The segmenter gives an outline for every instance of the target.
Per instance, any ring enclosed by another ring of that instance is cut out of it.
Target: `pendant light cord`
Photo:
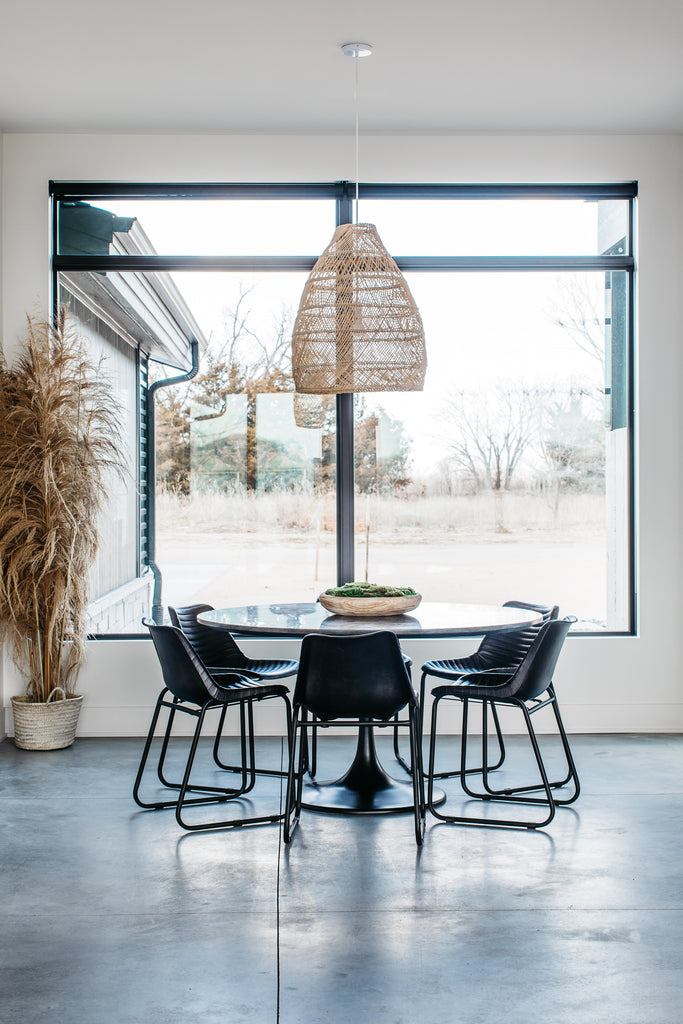
[[[359,187],[359,114],[358,91],[358,81],[359,75],[358,71],[359,61],[359,55],[354,56],[354,98],[355,120],[355,219],[354,223],[358,225]]]

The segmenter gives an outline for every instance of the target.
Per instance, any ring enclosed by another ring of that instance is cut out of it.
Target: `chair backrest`
[[[527,700],[540,696],[552,682],[554,671],[567,634],[572,625],[576,620],[573,616],[562,619],[549,620],[542,625],[534,642],[510,682],[510,694],[521,700]]]
[[[173,626],[159,625],[148,619],[143,619],[143,624],[149,629],[159,660],[165,685],[172,694],[182,700],[202,705],[218,695],[218,689],[188,640],[181,630]]]
[[[388,630],[350,636],[310,634],[303,638],[294,695],[294,704],[303,706],[320,719],[326,721],[342,718],[363,718],[386,720],[407,704],[413,704],[416,700],[396,635]]]
[[[201,612],[214,610],[210,604],[197,604],[176,608],[169,606],[168,610],[172,624],[181,630],[189,640],[194,650],[205,664],[214,667],[238,668],[244,662],[244,655],[228,631],[214,629],[197,621],[197,617]]]
[[[521,664],[535,640],[543,623],[557,619],[559,612],[559,606],[547,606],[515,601],[507,601],[504,606],[537,612],[541,621],[525,629],[485,635],[476,653],[472,656],[478,667],[482,669],[493,667],[515,667]]]

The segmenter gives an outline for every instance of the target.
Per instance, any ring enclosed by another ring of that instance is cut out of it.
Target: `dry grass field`
[[[580,494],[562,495],[556,515],[543,496],[512,492],[503,496],[501,508],[490,495],[401,498],[390,496],[358,496],[356,503],[356,578],[413,586],[429,601],[500,603],[511,598],[559,604],[562,612],[599,625],[606,616],[606,549],[603,496]],[[336,583],[333,498],[283,490],[264,494],[206,495],[183,498],[168,494],[158,497],[157,559],[164,575],[164,604],[205,601],[216,606],[314,600],[321,590]]]

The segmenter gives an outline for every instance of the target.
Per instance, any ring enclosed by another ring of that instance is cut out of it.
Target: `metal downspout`
[[[155,428],[155,407],[154,398],[157,390],[188,381],[195,377],[199,368],[199,345],[197,339],[192,339],[190,343],[192,364],[190,370],[184,374],[154,382],[147,390],[146,399],[148,438],[146,489],[148,520],[148,564],[154,576],[154,584],[152,606],[152,620],[157,623],[163,623],[162,584],[162,574],[155,560],[156,554],[156,526],[155,489],[156,463]]]

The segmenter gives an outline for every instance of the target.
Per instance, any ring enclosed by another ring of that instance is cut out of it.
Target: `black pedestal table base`
[[[375,747],[373,726],[361,725],[359,729],[358,743],[352,764],[342,777],[330,782],[310,782],[305,785],[302,803],[304,808],[321,812],[345,814],[387,814],[412,812],[414,808],[413,787],[411,782],[405,783],[389,776],[379,762]],[[445,793],[436,789],[434,802],[437,806],[445,801]]]

